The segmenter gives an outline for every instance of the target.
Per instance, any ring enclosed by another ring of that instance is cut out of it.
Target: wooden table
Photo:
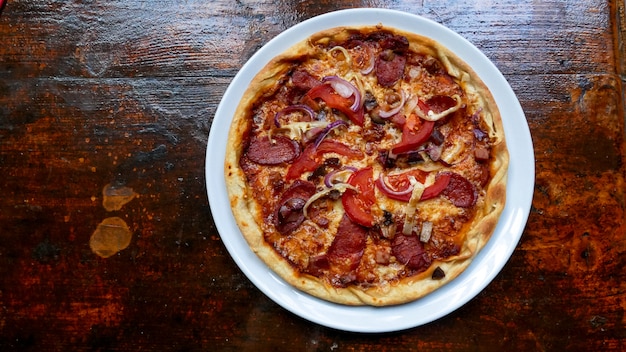
[[[626,262],[624,96],[624,5],[622,1],[578,0],[556,1],[295,1],[231,0],[163,2],[134,0],[92,2],[9,0],[0,18],[0,350],[214,350],[365,351],[424,350],[563,351],[618,351],[626,349]],[[338,9],[373,6],[401,10],[430,18],[460,33],[478,47],[498,66],[518,96],[531,130],[536,158],[536,184],[530,217],[521,240],[505,268],[485,290],[460,309],[427,325],[395,333],[375,334],[348,333],[319,326],[293,315],[263,295],[242,273],[227,252],[215,228],[206,193],[204,167],[207,138],[218,103],[234,75],[255,51],[283,30],[310,17]],[[117,252],[97,239],[111,227],[130,244]]]

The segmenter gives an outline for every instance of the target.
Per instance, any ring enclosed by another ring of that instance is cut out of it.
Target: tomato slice
[[[434,184],[433,184],[425,189],[420,199],[421,200],[425,200],[433,198],[439,195],[448,185],[450,181],[451,175],[446,173],[442,174],[439,174],[436,176]]]
[[[350,158],[363,158],[363,153],[359,150],[355,150],[344,144],[340,142],[330,139],[324,139],[317,148],[317,155],[321,155],[327,153],[335,153],[346,156]]]
[[[328,107],[338,110],[348,117],[352,122],[359,126],[363,126],[364,122],[364,112],[361,106],[356,112],[350,109],[354,99],[345,98],[335,92],[335,90],[328,84],[323,84],[310,89],[305,96],[311,99],[322,99]]]
[[[381,173],[380,177],[376,180],[376,185],[379,190],[389,198],[406,202],[408,202],[411,196],[411,191],[409,191],[410,183],[410,176],[413,176],[419,183],[424,183],[426,179],[427,173],[421,170],[415,169],[403,173],[386,176],[386,186],[385,183],[384,177]]]
[[[389,198],[405,202],[409,202],[412,192],[401,192],[410,188],[410,181],[409,176],[414,176],[419,183],[424,183],[427,175],[426,172],[419,170],[412,170],[405,173],[393,175],[387,177],[387,186],[383,185],[383,177],[382,175],[377,179],[376,184],[379,190]],[[433,184],[425,189],[419,200],[425,200],[433,198],[439,195],[448,185],[450,181],[450,174],[438,174]],[[394,188],[390,191],[388,188]]]
[[[335,153],[346,156],[350,158],[359,158],[363,157],[363,153],[361,151],[353,149],[343,143],[333,140],[327,139],[322,141],[317,149],[313,143],[309,144],[299,156],[294,161],[289,168],[286,175],[286,180],[292,180],[300,177],[300,175],[306,172],[315,170],[320,165],[323,155],[329,153]]]
[[[286,180],[292,180],[297,178],[305,172],[315,170],[318,166],[318,162],[316,159],[316,149],[314,144],[309,144],[304,150],[294,161],[289,168],[286,175]]]
[[[348,180],[349,184],[355,187],[358,191],[347,189],[342,196],[342,203],[347,216],[354,222],[362,226],[371,227],[374,223],[374,217],[370,211],[376,200],[375,195],[373,175],[373,168],[367,167],[353,173]]]
[[[401,140],[399,143],[392,147],[391,151],[395,154],[400,154],[412,151],[424,143],[428,140],[434,128],[434,121],[426,121],[419,118],[416,114],[412,113],[406,120],[402,129],[403,130]]]

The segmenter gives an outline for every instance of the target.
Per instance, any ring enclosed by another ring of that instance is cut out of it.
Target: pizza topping
[[[425,243],[429,241],[432,234],[433,228],[433,223],[430,221],[426,221],[422,223],[422,225],[420,233],[420,241]]]
[[[363,153],[360,150],[351,148],[345,144],[331,139],[324,139],[317,147],[316,151],[318,155],[329,153],[334,153],[345,156],[349,158],[359,158],[363,157]]]
[[[364,112],[362,107],[360,107],[355,111],[352,110],[355,98],[351,102],[351,100],[340,95],[335,90],[329,83],[324,83],[308,91],[305,96],[306,99],[311,100],[320,99],[324,101],[329,108],[335,109],[343,114],[356,125],[363,126],[364,120]]]
[[[415,215],[417,211],[417,204],[422,196],[424,192],[425,188],[423,184],[417,182],[417,180],[412,176],[410,176],[409,179],[412,186],[413,187],[409,201],[405,211],[405,219],[402,233],[405,235],[409,235],[413,233],[416,218]]]
[[[302,205],[304,217],[308,217],[307,208],[314,202],[319,199],[329,195],[334,198],[337,197],[343,193],[348,189],[358,192],[357,188],[349,184],[345,183],[339,183],[333,185],[330,187],[316,193],[308,199],[308,201]],[[338,196],[333,196],[335,194]]]
[[[347,126],[346,122],[342,120],[338,120],[329,124],[321,131],[316,139],[315,143],[316,147],[320,147],[319,146],[327,135],[331,132],[330,131],[338,127],[343,126]]]
[[[445,136],[443,135],[439,129],[435,128],[432,132],[430,136],[430,140],[436,145],[439,146],[443,144],[445,140]]]
[[[482,141],[488,138],[488,134],[481,129],[477,127],[476,126],[473,130],[474,135],[475,137],[478,141]]]
[[[355,278],[350,273],[357,268],[361,260],[365,248],[368,235],[368,230],[350,220],[349,217],[344,215],[339,224],[336,235],[329,248],[326,255],[333,271],[339,273],[339,277],[337,279],[339,284],[344,285]]]
[[[483,147],[479,147],[474,150],[474,155],[476,160],[480,162],[484,162],[489,160],[490,154],[489,150],[488,149]]]
[[[466,152],[470,146],[469,142],[460,136],[456,135],[457,136],[450,136],[446,142],[444,146],[441,154],[440,159],[449,166],[457,164],[463,161],[468,155]]]
[[[322,82],[327,82],[331,85],[335,92],[344,98],[354,97],[352,105],[351,104],[350,109],[354,112],[358,111],[361,105],[361,94],[357,87],[351,83],[340,77],[336,76],[327,76],[322,79]]]
[[[426,179],[426,172],[419,169],[414,169],[404,173],[392,175],[382,175],[377,179],[376,184],[380,191],[389,198],[405,202],[409,202],[411,198],[414,186],[410,181],[411,176],[421,183],[424,183]],[[440,173],[435,176],[435,182],[424,189],[419,200],[427,200],[437,196],[447,187],[450,180],[450,173]]]
[[[396,35],[386,32],[379,32],[378,35],[380,36],[379,39],[380,45],[383,50],[391,50],[397,53],[405,53],[409,48],[409,43],[408,39],[404,36],[400,35]]]
[[[326,175],[324,179],[325,186],[329,188],[333,187],[337,182],[335,181],[338,179],[342,177],[349,177],[349,175],[358,170],[354,167],[348,167],[350,166],[339,169],[336,169],[327,174]],[[345,183],[345,181],[344,181],[340,181],[338,182]]]
[[[342,53],[345,61],[350,67],[352,64],[351,56],[348,52],[343,46],[335,46],[328,51],[329,54],[333,54],[336,51],[338,51]],[[336,57],[338,56],[333,56]]]
[[[372,227],[375,221],[372,212],[372,208],[376,201],[373,177],[373,170],[370,166],[359,170],[353,173],[348,180],[348,184],[354,186],[357,190],[347,189],[342,196],[342,203],[346,213],[349,218],[356,223],[363,226]]]
[[[421,118],[428,121],[437,121],[460,109],[463,105],[463,102],[459,95],[449,96],[438,95],[428,99],[425,103],[421,101],[418,103],[418,107],[415,111],[418,115]]]
[[[408,197],[409,199],[414,187],[409,184],[406,188],[397,190],[393,189],[389,182],[387,177],[383,175],[377,179],[376,184],[382,192],[390,198],[395,199],[402,200]]]
[[[396,228],[397,226],[392,213],[388,211],[384,210],[383,213],[383,221],[379,225],[380,230],[380,234],[385,238],[390,239],[394,237],[396,232]]]
[[[308,267],[307,265],[306,271],[312,275],[319,276],[323,275],[323,272],[330,269],[330,263],[326,254],[319,254],[321,255],[316,255],[309,258]]]
[[[436,175],[434,183],[425,189],[422,195],[421,200],[425,200],[433,198],[439,195],[444,190],[448,187],[450,181],[450,177],[451,177],[449,173],[440,173]]]
[[[321,82],[305,70],[301,69],[296,69],[293,73],[291,77],[292,84],[294,85],[294,88],[305,92],[321,84]]]
[[[298,143],[284,136],[275,136],[273,139],[256,137],[251,139],[250,143],[245,153],[251,161],[261,165],[278,165],[284,163],[290,162],[298,157],[300,150]]]
[[[431,143],[425,150],[425,151],[429,158],[433,161],[438,161],[441,159],[443,150],[443,145],[438,145],[434,143]]]
[[[456,207],[468,208],[474,205],[477,200],[477,190],[473,184],[463,176],[453,172],[445,172],[443,176],[449,176],[450,180],[448,186],[441,193],[452,202]]]
[[[296,180],[283,194],[280,199],[276,208],[274,216],[274,223],[279,233],[283,234],[287,234],[299,227],[304,220],[304,215],[303,210],[307,201],[315,192],[315,185],[311,182]]]
[[[434,121],[423,121],[414,114],[410,114],[403,126],[401,141],[390,149],[394,155],[401,154],[413,151],[418,147],[425,143],[429,138],[434,128]]]
[[[372,53],[369,47],[370,46],[359,46],[365,48],[364,50],[368,53],[366,54],[367,60],[367,66],[361,70],[360,71],[363,75],[367,75],[371,73],[374,69],[376,61],[376,58]]]
[[[299,178],[303,173],[313,171],[319,166],[321,162],[320,160],[323,155],[329,153],[336,153],[351,158],[362,157],[362,153],[347,146],[343,143],[328,139],[324,139],[319,145],[309,144],[300,155],[291,165],[288,170],[286,176],[288,180]]]
[[[388,118],[399,113],[404,106],[406,101],[406,94],[404,90],[400,90],[400,100],[395,107],[391,109],[386,111],[382,110],[379,111],[379,116],[384,119]]]
[[[431,277],[434,280],[440,280],[444,278],[445,276],[445,272],[439,266],[434,269],[434,270]]]
[[[315,113],[309,106],[301,104],[291,105],[281,110],[275,114],[274,121],[275,126],[281,128],[281,122],[282,118],[287,116],[294,112],[298,111],[304,114],[298,121],[310,121],[314,119]]]
[[[391,87],[403,77],[406,64],[406,57],[398,54],[391,50],[385,50],[379,54],[375,65],[376,71],[376,76],[380,85],[384,87]]]
[[[300,155],[292,164],[289,168],[285,177],[288,180],[292,180],[300,177],[303,173],[314,170],[318,167],[318,163],[315,159],[315,155],[316,149],[314,144],[309,144]]]
[[[413,190],[413,186],[410,181],[410,177],[414,178],[422,184],[426,179],[426,172],[418,169],[412,169],[412,170],[398,174],[380,175],[376,182],[376,184],[381,191],[389,198],[408,202],[411,196]]]
[[[268,138],[272,138],[272,131],[279,132],[286,134],[290,138],[296,140],[309,141],[317,137],[322,131],[330,123],[326,121],[310,121],[308,122],[292,122],[288,124],[282,126],[278,128],[268,130]]]
[[[408,236],[400,234],[393,239],[392,246],[392,253],[400,263],[404,264],[409,268],[419,272],[425,271],[431,264],[432,260],[424,249],[423,244],[417,236]]]

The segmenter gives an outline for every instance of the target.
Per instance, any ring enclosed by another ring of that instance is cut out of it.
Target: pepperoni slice
[[[323,83],[303,69],[298,69],[292,73],[292,82],[295,88],[303,91],[307,91]]]
[[[274,223],[278,232],[284,235],[289,233],[297,228],[304,220],[303,208],[309,198],[315,193],[316,189],[314,184],[308,181],[296,180],[282,195],[274,212]]]
[[[250,143],[245,153],[250,160],[261,165],[276,165],[294,160],[300,153],[300,148],[298,143],[284,136],[276,136],[271,140],[266,137],[258,137],[258,136],[251,139]]]
[[[381,39],[380,41],[380,45],[383,50],[392,50],[396,52],[405,52],[409,47],[409,42],[407,37],[396,35],[391,35]]]
[[[431,264],[432,260],[425,251],[422,243],[419,239],[419,236],[409,236],[397,234],[392,243],[392,253],[400,263],[404,264],[408,267],[418,272],[425,271]]]
[[[449,96],[441,95],[435,95],[427,100],[426,103],[430,111],[431,109],[435,113],[440,113],[453,107],[457,105],[457,101],[453,98]]]
[[[380,85],[384,87],[388,87],[392,86],[403,77],[406,63],[406,57],[402,55],[399,55],[389,50],[387,51],[383,51],[376,60],[376,76]]]
[[[353,222],[345,215],[344,215],[338,227],[336,235],[332,243],[327,252],[327,257],[329,262],[337,272],[343,273],[347,273],[357,268],[363,255],[366,244],[368,233],[368,229]]]
[[[477,198],[477,191],[474,185],[464,177],[454,172],[445,172],[444,174],[449,175],[450,179],[447,187],[442,191],[442,195],[450,200],[455,206],[465,208],[471,207],[476,204]]]

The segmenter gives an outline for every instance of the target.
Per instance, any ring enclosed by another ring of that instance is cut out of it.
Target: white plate
[[[513,91],[500,72],[483,53],[455,32],[435,22],[419,16],[393,10],[375,9],[353,9],[329,13],[305,21],[290,28],[273,39],[260,49],[241,69],[227,89],[213,120],[209,137],[206,158],[206,170],[207,188],[211,211],[222,240],[233,259],[248,278],[267,296],[286,309],[312,322],[336,329],[357,332],[387,332],[401,330],[425,324],[448,314],[468,302],[487,286],[505,265],[518,243],[528,218],[534,186],[534,157],[531,137],[523,111]],[[414,302],[390,307],[348,306],[331,303],[311,296],[293,288],[270,270],[249,248],[233,218],[226,189],[223,168],[228,130],[237,105],[251,80],[276,54],[283,52],[294,44],[321,30],[342,25],[375,25],[379,23],[433,38],[453,51],[471,66],[487,85],[493,94],[503,117],[505,133],[510,155],[510,162],[507,189],[507,202],[493,236],[465,272],[438,290]]]

